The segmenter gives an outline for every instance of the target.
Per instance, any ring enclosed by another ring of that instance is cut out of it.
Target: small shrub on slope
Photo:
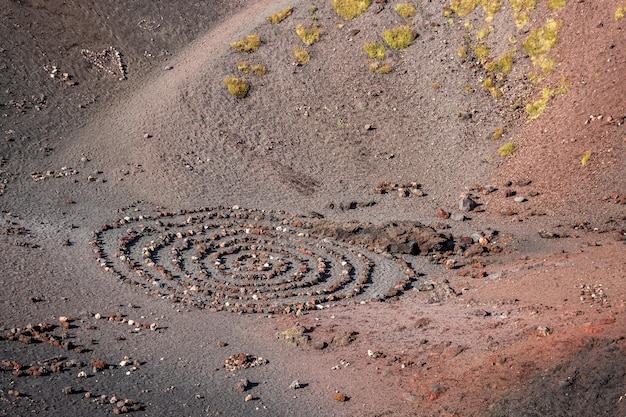
[[[241,99],[245,98],[248,94],[250,86],[247,81],[241,78],[235,77],[227,77],[224,81],[228,89],[229,93],[236,97],[236,98]]]
[[[357,17],[362,14],[368,9],[371,4],[371,0],[333,0],[332,5],[333,9],[342,17],[347,20],[351,20]]]
[[[252,34],[243,39],[231,43],[231,46],[238,51],[250,53],[255,52],[259,49],[261,44],[261,40],[259,36],[255,34]]]
[[[396,50],[404,49],[408,47],[412,43],[416,36],[412,29],[407,26],[402,26],[383,31],[382,36],[386,43],[392,48]]]

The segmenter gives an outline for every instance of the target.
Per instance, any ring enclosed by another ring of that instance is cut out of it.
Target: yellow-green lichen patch
[[[236,77],[227,77],[224,81],[230,94],[234,96],[239,99],[245,98],[248,94],[250,87],[247,81],[244,79]]]
[[[259,35],[253,34],[243,39],[231,43],[231,46],[238,51],[243,52],[251,53],[256,51],[260,48],[261,42]]]
[[[541,93],[542,98],[526,105],[526,111],[532,121],[537,118],[546,110],[549,100],[554,96],[554,89],[544,88]]]
[[[592,151],[589,150],[584,153],[584,154],[581,158],[580,162],[582,166],[584,166],[591,161]]]
[[[415,16],[416,14],[416,9],[413,3],[400,3],[394,7],[395,12],[400,16],[406,19],[408,19]]]
[[[372,72],[380,74],[385,74],[390,73],[392,69],[391,65],[387,63],[383,64],[377,61],[374,61],[369,64],[369,71]]]
[[[281,11],[270,16],[268,19],[272,24],[278,24],[285,20],[288,17],[293,13],[293,8],[294,7],[290,6]]]
[[[514,11],[514,12],[531,11],[536,7],[536,0],[509,0],[510,4]]]
[[[499,12],[502,6],[502,0],[482,0],[481,2],[482,6],[485,11],[486,15],[487,13],[486,21],[489,22],[493,21],[493,18],[496,13]]]
[[[362,14],[368,9],[371,4],[371,0],[333,0],[332,5],[333,9],[342,17],[347,20],[351,20],[357,17]]]
[[[510,0],[510,4],[514,11],[514,15],[516,26],[520,29],[528,25],[530,21],[529,13],[535,9],[536,5],[536,0]]]
[[[237,65],[239,71],[244,72],[242,73],[248,74],[250,71],[250,65],[248,61],[240,61]]]
[[[546,74],[551,74],[553,71],[556,64],[556,62],[552,59],[546,57],[545,55],[542,55],[538,57],[533,57],[532,60],[534,66],[539,68]]]
[[[300,47],[295,47],[294,50],[294,56],[298,64],[303,64],[309,62],[311,58],[310,55],[307,50],[304,49]]]
[[[296,33],[304,44],[309,46],[319,41],[322,34],[322,30],[315,24],[309,27],[305,27],[305,26],[301,24],[296,27]]]
[[[514,59],[513,57],[514,53],[514,51],[508,51],[498,60],[497,65],[498,69],[502,74],[507,75],[512,71]]]
[[[477,58],[480,60],[481,64],[485,64],[485,63],[489,57],[490,52],[490,48],[486,45],[482,44],[478,44],[474,49],[474,52]]]
[[[513,154],[516,150],[516,146],[512,143],[507,143],[499,148],[498,151],[501,157],[505,158]]]
[[[557,11],[563,8],[566,4],[566,0],[548,0],[548,7],[550,10]]]
[[[457,55],[462,59],[466,59],[468,55],[469,48],[468,45],[463,45],[459,47],[457,51]]]
[[[622,19],[626,16],[626,5],[625,5],[617,8],[614,15],[616,20],[618,20],[618,21]]]
[[[529,75],[528,73],[528,78],[530,81],[532,86],[538,86],[543,80],[543,78],[537,74],[535,73],[530,73]]]
[[[251,72],[256,75],[261,76],[265,75],[267,73],[267,69],[265,65],[261,64],[253,64],[251,68]]]
[[[386,53],[386,49],[383,44],[374,42],[375,43],[370,43],[366,44],[363,48],[369,55],[372,58],[382,61],[385,59]]]
[[[490,93],[492,97],[496,99],[501,98],[503,94],[496,84],[493,77],[491,76],[490,76],[482,82],[483,87]]]
[[[523,42],[523,49],[532,59],[533,65],[540,68],[544,73],[549,74],[553,71],[555,64],[553,60],[546,57],[546,54],[556,45],[558,38],[558,32],[562,23],[549,19],[546,24],[546,25],[533,31]]]
[[[523,47],[527,54],[534,58],[545,54],[551,50],[556,45],[558,38],[558,32],[561,26],[561,23],[548,18],[546,25],[533,31],[523,42]]]
[[[499,72],[504,75],[508,75],[512,71],[514,60],[514,55],[515,51],[508,51],[497,60],[491,60],[484,64],[484,68],[490,73]]]
[[[547,108],[549,101],[554,98],[558,96],[566,94],[569,90],[570,82],[564,78],[561,82],[560,86],[556,88],[543,88],[541,91],[541,98],[533,102],[526,105],[526,110],[531,120],[535,119],[541,115]]]
[[[449,7],[449,10],[454,13],[461,17],[466,16],[475,10],[478,6],[482,0],[452,0]]]
[[[256,64],[252,65],[247,61],[240,61],[237,65],[238,70],[245,74],[250,74],[250,73],[261,76],[267,74],[267,69],[265,65],[261,64]]]
[[[476,39],[479,41],[481,41],[494,31],[494,26],[487,26],[489,27],[484,27],[479,30],[476,35]]]
[[[383,31],[382,36],[386,43],[392,48],[396,50],[404,49],[408,47],[412,43],[415,38],[415,34],[411,28],[407,26],[401,26],[395,28]]]

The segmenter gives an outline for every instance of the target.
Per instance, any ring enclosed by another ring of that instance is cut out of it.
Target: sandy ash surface
[[[508,1],[494,19],[492,33],[485,39],[495,57],[516,48],[513,70],[498,85],[504,95],[496,100],[480,84],[489,76],[475,57],[459,58],[458,49],[487,25],[482,9],[449,23],[443,1],[418,1],[416,15],[408,22],[418,35],[409,49],[387,52],[390,74],[372,74],[363,44],[380,40],[381,30],[408,23],[394,12],[395,1],[375,1],[363,16],[344,22],[325,1],[44,1],[3,1],[0,13],[0,231],[0,415],[108,415],[427,416],[617,416],[626,414],[625,320],[626,234],[625,20],[614,19],[619,1],[570,2],[554,12],[541,0],[524,29],[517,29]],[[562,22],[556,45],[548,54],[557,63],[552,74],[541,74],[520,44],[548,19]],[[227,92],[223,78],[237,74],[241,60],[268,67],[266,76],[242,75],[252,84],[248,97],[239,101]],[[557,88],[567,81],[568,93],[552,98],[545,113],[530,123],[522,105],[540,97],[542,88]],[[314,23],[324,29],[319,43],[305,47],[294,33],[297,25]],[[262,47],[251,55],[235,51],[229,44],[252,33],[260,34]],[[267,22],[267,16],[294,5],[293,14],[277,26]],[[293,47],[307,48],[312,61],[294,66]],[[497,149],[509,141],[518,148],[510,158],[499,157]],[[458,200],[469,195],[477,206],[462,212]],[[580,164],[588,150],[592,159]]]

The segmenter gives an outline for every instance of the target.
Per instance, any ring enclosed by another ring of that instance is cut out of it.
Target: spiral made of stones
[[[359,303],[374,299],[381,300],[398,295],[418,276],[406,261],[388,254],[371,252],[361,248],[309,233],[312,218],[274,211],[220,207],[156,213],[152,215],[125,216],[109,224],[104,224],[94,233],[93,250],[101,267],[126,283],[140,286],[149,294],[202,309],[248,313],[287,313],[322,308],[326,305],[336,304]]]

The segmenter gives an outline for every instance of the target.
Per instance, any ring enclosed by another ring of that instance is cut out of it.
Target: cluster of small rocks
[[[42,93],[37,96],[34,95],[16,100],[12,99],[8,101],[7,105],[16,109],[17,113],[24,114],[29,110],[34,108],[35,110],[40,111],[46,106],[47,102],[45,94]],[[7,141],[12,141],[12,138],[8,138]]]
[[[473,184],[469,189],[469,191],[461,195],[458,206],[458,211],[449,211],[443,208],[437,209],[436,216],[443,219],[450,219],[454,221],[464,221],[469,219],[467,213],[474,212],[481,212],[486,211],[480,202],[480,196],[486,196],[500,191],[504,198],[510,199],[517,204],[527,202],[529,198],[535,197],[540,194],[533,190],[525,192],[525,195],[521,195],[514,187],[528,187],[533,181],[526,179],[522,179],[517,181],[508,181],[503,184],[504,188],[500,190],[496,187],[492,185],[487,185]],[[507,216],[514,216],[518,214],[518,210],[512,206],[504,207],[500,210],[500,214]],[[534,215],[544,215],[545,213],[540,210],[534,210],[529,214]]]
[[[158,211],[155,215],[125,216],[111,223],[102,225],[90,243],[94,246],[93,252],[102,269],[115,275],[123,282],[143,287],[150,294],[172,301],[214,311],[223,310],[246,313],[289,313],[320,308],[325,303],[345,302],[394,296],[402,292],[417,275],[410,265],[401,258],[365,251],[350,243],[337,242],[328,237],[314,235],[312,223],[319,218],[312,216],[301,216],[274,211],[247,210],[236,207],[184,209],[177,212]],[[396,269],[396,274],[375,274],[377,262]]]
[[[244,353],[239,353],[230,356],[226,358],[224,367],[228,371],[234,371],[263,365],[269,362],[261,357],[257,357]]]
[[[99,313],[91,314],[95,320],[99,320],[103,319],[105,320],[119,322],[124,323],[131,327],[128,332],[131,333],[136,333],[142,330],[149,330],[156,331],[158,328],[158,324],[154,322],[145,322],[129,319],[125,317],[118,313],[114,314],[103,315]]]
[[[74,361],[55,360],[49,364],[25,365],[19,362],[5,359],[0,364],[4,370],[11,370],[14,377],[32,376],[36,377],[43,376],[53,373],[57,373],[62,372],[67,369],[76,367],[80,364]]]
[[[601,122],[605,125],[609,125],[620,126],[626,123],[626,115],[619,117],[614,117],[610,115],[606,117],[603,115],[590,115],[584,124],[587,125],[595,121]]]
[[[613,195],[602,197],[602,201],[616,204],[625,205],[626,205],[626,194],[611,194]]]
[[[422,189],[422,186],[416,182],[412,182],[407,184],[401,184],[393,182],[380,182],[376,184],[375,191],[376,194],[387,194],[393,192],[397,192],[398,196],[403,197],[410,197],[414,196],[418,197],[422,197],[426,195]]]
[[[48,323],[40,323],[35,325],[29,324],[23,328],[14,328],[8,331],[5,336],[6,340],[20,342],[25,344],[42,343],[46,344],[66,350],[72,350],[77,353],[84,353],[87,349],[83,346],[79,345],[75,345],[72,341],[67,339],[67,335],[55,335],[52,331],[58,327],[57,325]]]
[[[112,396],[108,396],[104,394],[98,396],[94,396],[91,392],[87,392],[83,395],[85,399],[91,399],[93,403],[102,405],[109,404],[115,405],[112,411],[112,413],[118,415],[144,410],[144,406],[142,403],[129,398],[119,399],[114,395]],[[70,388],[71,391],[71,387],[66,387]]]
[[[73,80],[71,75],[66,72],[61,72],[56,65],[49,66],[45,65],[44,70],[49,73],[50,78],[55,79],[69,86],[74,86],[78,84],[77,82]]]
[[[31,172],[30,175],[32,179],[36,182],[42,181],[51,178],[59,178],[71,176],[76,175],[80,172],[70,167],[65,166],[56,171],[51,170],[44,172]]]
[[[115,77],[119,80],[124,80],[127,78],[126,71],[126,67],[122,60],[121,54],[118,50],[111,46],[101,52],[94,52],[87,49],[81,49],[81,53],[84,58],[98,68]]]
[[[2,196],[5,192],[8,181],[9,173],[5,171],[2,169],[0,169],[0,196]],[[2,167],[6,161],[5,157],[0,156],[0,167]]]
[[[580,294],[580,301],[583,303],[587,302],[587,303],[599,305],[605,307],[609,307],[610,305],[608,298],[601,283],[592,285],[588,284],[582,284],[579,286]]]

